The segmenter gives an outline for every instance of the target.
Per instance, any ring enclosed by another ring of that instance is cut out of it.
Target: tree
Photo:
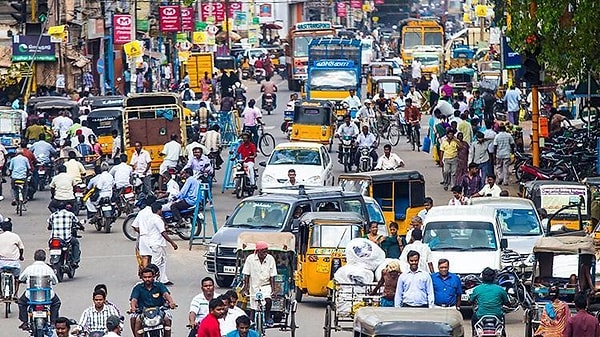
[[[547,73],[556,78],[565,79],[579,78],[589,70],[595,74],[600,74],[600,27],[598,23],[598,17],[600,10],[600,2],[596,0],[513,0],[505,2],[507,11],[511,18],[511,26],[507,31],[511,46],[521,52],[529,52],[536,55],[541,64],[545,65]]]

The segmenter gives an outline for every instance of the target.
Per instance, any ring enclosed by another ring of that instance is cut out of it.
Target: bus
[[[335,30],[330,22],[322,21],[318,22],[301,22],[294,25],[289,31],[287,40],[288,44],[285,50],[286,62],[288,77],[288,89],[292,91],[300,91],[301,85],[307,78],[308,52],[308,46],[311,40],[316,37],[335,37]]]
[[[416,48],[423,46],[439,48],[442,52],[444,45],[444,31],[441,25],[436,21],[432,19],[418,19],[414,20],[408,20],[402,29],[402,35],[401,54],[404,65],[408,66],[412,61],[412,54]]]

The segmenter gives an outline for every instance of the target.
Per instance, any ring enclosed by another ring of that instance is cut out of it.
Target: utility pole
[[[229,30],[230,32],[229,21],[229,14],[230,4],[229,0],[225,0],[225,25],[223,25],[227,28],[225,30],[226,42],[227,52],[229,52],[231,50],[230,45],[230,35]]]
[[[539,108],[538,87],[537,81],[532,84],[532,157],[533,165],[538,168],[540,164],[540,151],[539,140],[540,136],[539,131]],[[537,3],[533,0],[530,5],[529,13],[532,19],[535,19],[537,7]]]

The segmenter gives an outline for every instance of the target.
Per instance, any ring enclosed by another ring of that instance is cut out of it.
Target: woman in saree
[[[463,175],[467,173],[470,144],[464,140],[464,135],[460,132],[458,132],[456,137],[458,140],[458,152],[457,157],[458,159],[456,172],[455,177],[455,181],[461,181]]]
[[[562,337],[568,320],[570,316],[570,312],[567,304],[559,299],[559,287],[553,284],[549,289],[548,295],[552,301],[546,304],[543,308],[538,329],[534,332],[534,337]]]

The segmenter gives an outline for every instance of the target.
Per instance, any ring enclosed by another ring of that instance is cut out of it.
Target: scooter
[[[38,186],[36,186],[37,190],[40,191],[44,191],[46,187],[50,182],[51,178],[51,168],[50,164],[43,163],[45,164],[39,164],[36,166],[38,175]]]
[[[504,336],[504,322],[496,316],[490,315],[485,315],[478,320],[474,325],[473,330],[473,337],[497,337]]]
[[[267,111],[267,114],[270,115],[274,108],[274,98],[272,94],[268,93],[267,94],[263,94],[265,95],[264,99],[264,103],[262,108],[266,111]]]
[[[256,189],[256,186],[251,186],[249,180],[247,169],[248,168],[244,166],[244,162],[241,160],[236,163],[234,170],[234,192],[237,198],[239,199],[243,198],[244,194],[251,197]],[[254,168],[254,176],[257,177],[258,173],[257,168]]]
[[[86,190],[86,184],[84,183],[80,183],[74,186],[74,190],[75,202],[71,211],[77,216],[78,216],[81,209],[85,209],[85,204],[83,200]]]
[[[143,310],[138,310],[139,317],[141,321],[142,329],[138,333],[143,337],[163,337],[165,332],[164,319],[165,315],[165,311],[170,308],[166,306],[162,306],[160,307],[150,307]]]
[[[98,206],[98,212],[90,219],[90,223],[92,223],[95,227],[98,232],[104,230],[105,233],[110,233],[112,224],[116,221],[118,215],[117,210],[117,204],[111,201],[111,198],[105,197],[100,199]]]
[[[59,282],[62,282],[65,273],[70,279],[74,278],[76,270],[78,266],[72,263],[72,250],[70,242],[67,242],[60,238],[53,237],[50,238],[48,243],[49,247],[49,252],[50,258],[49,263],[54,271]],[[77,230],[85,230],[83,225],[81,222],[72,228],[71,233],[73,237],[77,237]]]
[[[372,171],[373,167],[374,167],[373,163],[373,159],[370,154],[371,152],[371,148],[369,147],[362,147],[358,149],[359,153],[360,153],[358,165],[358,170],[361,172],[367,172]]]
[[[256,68],[254,69],[253,78],[256,80],[257,84],[261,84],[262,80],[264,80],[266,77],[266,70],[263,68]]]

